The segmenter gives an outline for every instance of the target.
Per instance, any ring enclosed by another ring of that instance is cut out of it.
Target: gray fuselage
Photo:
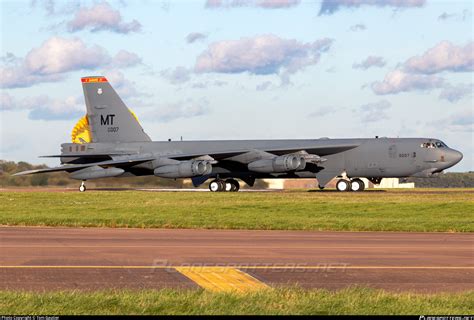
[[[346,173],[348,177],[361,177],[372,178],[417,176],[428,177],[454,165],[462,159],[462,153],[448,147],[438,139],[424,138],[373,138],[369,139],[318,139],[296,140],[228,140],[206,141],[174,141],[113,143],[63,144],[61,162],[74,164],[97,161],[97,156],[93,158],[76,157],[66,157],[70,154],[104,154],[103,160],[116,159],[133,155],[150,155],[158,157],[166,157],[172,155],[174,159],[184,160],[191,159],[196,154],[212,155],[218,162],[214,166],[209,178],[219,176],[223,178],[251,175],[257,178],[276,178],[289,177],[314,178],[317,173],[326,169],[335,172]],[[296,151],[303,150],[327,159],[324,163],[316,165],[308,165],[305,170],[293,172],[263,174],[248,171],[247,165],[225,160],[234,155],[250,150],[261,150],[278,155],[288,154],[290,149]],[[127,169],[128,175],[153,175],[153,168],[150,162],[146,162]]]

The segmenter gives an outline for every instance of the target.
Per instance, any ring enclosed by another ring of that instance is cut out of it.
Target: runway
[[[217,291],[232,288],[271,287],[297,284],[306,288],[319,288],[336,289],[358,285],[397,291],[407,290],[421,292],[433,292],[474,290],[474,235],[470,233],[337,232],[297,231],[252,231],[230,230],[71,228],[23,227],[0,227],[0,289],[31,290],[35,291],[72,289],[89,290],[112,288],[142,289],[171,287],[176,288],[203,288]]]

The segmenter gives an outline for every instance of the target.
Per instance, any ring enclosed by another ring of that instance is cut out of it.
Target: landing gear
[[[336,189],[339,191],[350,191],[351,189],[351,185],[350,181],[344,179],[340,179],[337,183],[336,185]]]
[[[239,191],[240,187],[240,185],[238,181],[234,179],[227,179],[226,182],[226,186],[229,184],[230,184],[230,190],[227,189],[227,186],[226,189],[226,191],[236,192]]]
[[[212,192],[220,192],[225,190],[225,185],[223,181],[221,180],[214,180],[210,182],[209,186],[209,190]]]
[[[235,192],[239,191],[240,187],[240,185],[238,181],[234,179],[230,179],[224,180],[216,179],[212,181],[211,181],[209,185],[209,190],[212,192]]]
[[[361,179],[357,178],[352,180],[351,181],[351,190],[354,191],[359,192],[364,191],[365,187],[365,185],[363,181]]]
[[[351,180],[341,179],[339,180],[336,185],[336,189],[339,191],[349,191],[360,192],[364,190],[365,186],[364,182],[360,179],[356,178]]]
[[[80,192],[85,192],[86,190],[86,188],[85,181],[82,181],[80,186],[79,189]]]

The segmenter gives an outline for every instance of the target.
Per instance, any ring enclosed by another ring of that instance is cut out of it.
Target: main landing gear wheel
[[[214,180],[210,182],[209,186],[209,190],[212,192],[220,192],[225,190],[225,183],[221,180]]]
[[[365,185],[363,181],[360,179],[356,178],[356,179],[351,180],[351,190],[356,192],[360,192],[364,190],[365,189]]]
[[[224,181],[224,180],[215,179],[209,183],[209,190],[212,192],[236,192],[240,189],[240,185],[238,181],[234,179],[228,179]]]
[[[233,188],[232,184],[228,181],[230,180],[226,180],[224,183],[225,188],[224,189],[225,192],[231,192]]]
[[[351,185],[350,181],[344,179],[340,179],[337,183],[336,185],[336,189],[339,191],[350,191],[351,189]]]
[[[80,186],[79,189],[80,192],[85,192],[86,190],[85,182],[83,181],[82,181]]]
[[[238,181],[234,179],[227,179],[225,183],[226,183],[226,191],[235,192],[239,191],[240,187],[240,185]],[[228,189],[227,185],[230,185],[230,189]]]

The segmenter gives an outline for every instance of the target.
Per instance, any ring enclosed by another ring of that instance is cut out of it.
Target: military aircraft
[[[152,141],[144,131],[133,112],[129,110],[104,76],[81,78],[87,112],[73,130],[73,143],[61,143],[61,154],[48,156],[60,158],[61,166],[53,168],[26,171],[15,174],[20,175],[62,171],[69,172],[72,179],[82,180],[79,191],[86,191],[85,181],[99,178],[153,175],[164,178],[191,178],[194,186],[198,186],[210,179],[209,188],[212,192],[227,191],[234,192],[239,190],[241,184],[235,179],[240,179],[250,186],[254,185],[255,179],[270,178],[316,178],[322,190],[332,178],[339,177],[336,185],[337,191],[363,191],[365,186],[361,178],[365,177],[376,185],[385,177],[432,177],[459,162],[463,156],[460,152],[452,149],[438,139],[426,138],[391,138],[331,139],[327,138],[294,140],[262,140]]]

